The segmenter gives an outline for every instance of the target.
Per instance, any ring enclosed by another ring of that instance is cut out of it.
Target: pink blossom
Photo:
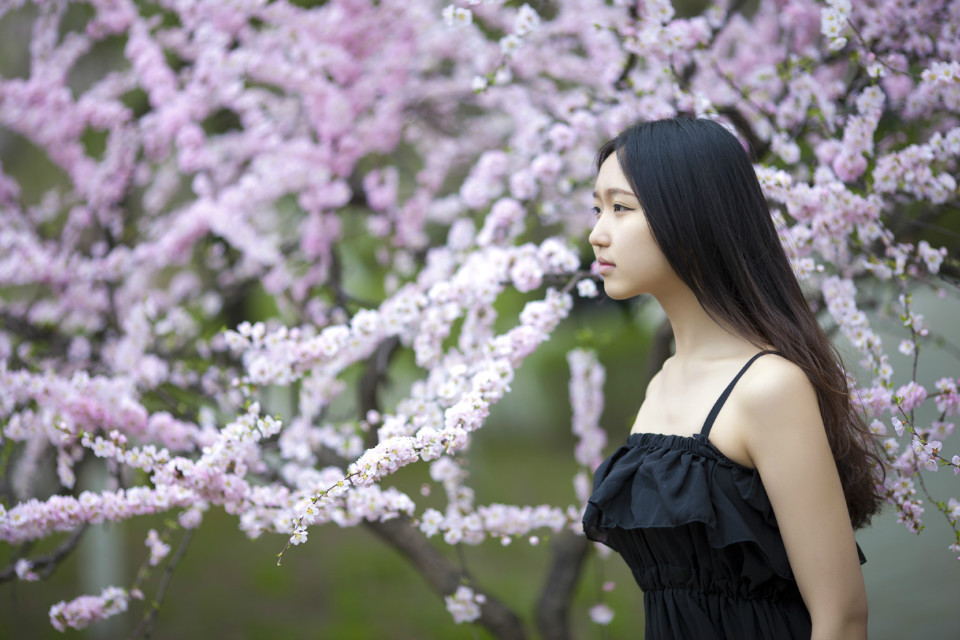
[[[935,399],[936,404],[939,411],[947,415],[955,415],[960,413],[960,395],[958,392],[957,382],[951,378],[941,378],[933,385],[939,392]]]
[[[445,600],[447,608],[456,623],[471,622],[479,618],[481,613],[480,608],[484,600],[484,596],[476,594],[468,586],[460,585],[454,594],[445,596]]]
[[[512,241],[525,229],[524,220],[526,212],[521,204],[512,198],[500,198],[492,207],[490,212],[487,216],[483,227],[477,236],[477,245],[484,246],[492,244],[504,244]]]
[[[947,254],[946,249],[942,247],[939,249],[933,249],[926,240],[921,240],[918,244],[917,250],[918,254],[925,264],[927,269],[931,274],[935,274],[939,272],[940,266]]]
[[[457,7],[451,4],[443,9],[442,14],[444,21],[448,26],[466,26],[472,23],[473,14],[469,9],[461,7]]]
[[[897,350],[901,353],[908,356],[913,355],[916,347],[916,343],[906,339],[902,339]]]
[[[26,581],[35,581],[39,580],[39,576],[33,571],[33,563],[25,558],[20,558],[15,564],[15,571],[18,579]]]
[[[568,125],[562,123],[558,123],[553,125],[548,133],[548,136],[555,150],[560,152],[565,151],[571,147],[576,141],[576,132]]]
[[[538,257],[544,264],[547,271],[564,275],[570,274],[578,269],[580,265],[580,260],[569,243],[559,237],[551,237],[544,240],[537,251]]]
[[[179,524],[185,529],[196,529],[202,522],[204,508],[190,508],[180,513],[178,517]]]
[[[420,530],[429,537],[435,535],[440,531],[440,527],[443,522],[443,516],[440,512],[433,509],[427,509],[421,518],[420,523]]]
[[[831,166],[838,177],[845,182],[850,182],[855,180],[861,176],[867,167],[867,160],[862,155],[858,154],[854,155],[842,152],[835,157]]]
[[[578,463],[586,467],[592,472],[602,460],[602,451],[606,444],[606,433],[600,426],[600,419],[603,409],[603,386],[605,378],[605,372],[602,366],[597,362],[595,354],[580,350],[573,350],[566,355],[571,371],[571,377],[569,387],[572,409],[572,431],[580,439],[574,453]]]
[[[927,397],[927,393],[926,389],[912,381],[896,390],[896,396],[901,400],[900,407],[907,412],[912,411],[923,403]]]
[[[150,564],[155,566],[170,552],[170,546],[162,541],[155,529],[150,529],[145,544],[150,550]]]
[[[594,281],[588,278],[580,280],[577,284],[577,291],[580,296],[586,298],[593,298],[597,296],[599,292]]]
[[[521,170],[512,174],[509,179],[509,189],[512,196],[519,200],[529,200],[534,198],[538,195],[539,187],[536,177],[533,172],[526,170]]]
[[[112,586],[104,589],[99,596],[81,596],[69,602],[62,601],[52,606],[49,613],[51,623],[58,631],[65,631],[68,626],[77,629],[82,629],[90,624],[123,612],[127,610],[129,596],[126,590]]]
[[[527,292],[537,288],[542,284],[543,272],[537,259],[533,256],[521,256],[513,264],[510,271],[510,277],[517,289],[522,292]]]
[[[367,195],[367,201],[371,208],[377,211],[383,211],[392,207],[396,204],[399,175],[395,167],[388,167],[387,169],[372,171],[365,176],[363,182],[364,189]]]
[[[614,617],[614,612],[607,604],[599,603],[590,608],[589,615],[593,622],[599,625],[605,626],[611,623]]]
[[[542,183],[555,183],[563,166],[563,162],[559,156],[553,153],[546,153],[536,157],[531,164],[531,170],[534,176]]]
[[[483,209],[497,193],[496,185],[492,185],[478,178],[471,178],[464,182],[460,190],[460,195],[463,202],[468,208],[475,209]]]
[[[520,8],[515,19],[514,32],[519,36],[525,36],[536,30],[540,27],[540,16],[530,5],[525,3]]]
[[[903,422],[896,417],[892,417],[891,421],[898,436],[902,436],[904,432],[905,426]]]
[[[913,440],[913,447],[916,458],[917,467],[921,467],[933,472],[937,471],[939,467],[939,460],[942,442],[933,440],[925,443],[918,439]]]

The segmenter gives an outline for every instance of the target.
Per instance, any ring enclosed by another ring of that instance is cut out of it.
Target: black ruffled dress
[[[595,472],[593,492],[582,520],[588,538],[605,543],[623,556],[644,594],[647,640],[779,639],[811,638],[811,619],[800,596],[770,502],[756,470],[732,462],[707,440],[712,423],[738,380],[761,353],[753,357],[731,382],[712,409],[700,433],[690,437],[658,434],[631,434],[625,444],[599,466]]]

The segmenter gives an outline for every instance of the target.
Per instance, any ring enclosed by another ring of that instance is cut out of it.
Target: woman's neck
[[[713,360],[741,356],[756,351],[758,347],[739,334],[726,324],[708,314],[691,290],[686,285],[672,289],[669,293],[655,296],[665,312],[672,327],[676,349],[675,358],[682,361]]]

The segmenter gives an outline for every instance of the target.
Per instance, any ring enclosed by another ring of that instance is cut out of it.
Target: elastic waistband
[[[693,597],[702,596],[711,596],[737,600],[761,600],[773,602],[784,601],[803,601],[795,584],[788,585],[770,584],[751,588],[744,585],[738,587],[715,585],[709,588],[697,588],[685,585],[671,586],[640,586],[645,595],[666,594],[677,592]]]

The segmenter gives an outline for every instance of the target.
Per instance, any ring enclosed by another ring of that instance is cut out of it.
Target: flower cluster
[[[180,486],[159,485],[153,488],[142,486],[97,493],[89,491],[82,492],[78,497],[55,495],[42,502],[35,498],[19,503],[0,517],[0,540],[13,544],[19,544],[49,536],[53,533],[69,531],[84,523],[95,524],[106,521],[121,521],[137,516],[160,513],[177,508],[188,508],[196,502],[197,496],[190,490]]]
[[[585,505],[591,488],[592,473],[603,459],[603,450],[607,441],[606,433],[600,426],[600,419],[603,409],[603,386],[606,372],[596,359],[596,354],[582,350],[573,350],[566,355],[571,371],[569,390],[572,409],[572,431],[578,439],[574,454],[575,460],[586,469],[577,473],[574,479],[574,484],[578,500]]]
[[[155,529],[150,529],[145,543],[150,552],[149,564],[153,566],[157,565],[166,557],[170,550],[170,546],[163,541]]]
[[[457,588],[455,593],[451,595],[445,596],[446,607],[457,624],[465,622],[471,622],[479,618],[481,614],[481,606],[485,601],[485,597],[481,594],[476,594],[468,586],[462,585]]]
[[[49,615],[51,623],[58,631],[65,631],[68,626],[77,629],[83,628],[94,622],[119,614],[127,610],[130,596],[127,591],[118,587],[112,586],[104,589],[99,596],[85,595],[68,602],[61,601],[50,608]]]
[[[527,536],[533,531],[539,529],[548,529],[555,533],[580,522],[580,511],[572,507],[565,510],[547,505],[541,505],[536,507],[496,504],[482,506],[466,514],[450,509],[446,515],[434,509],[427,509],[421,518],[420,529],[428,537],[442,533],[444,541],[451,545],[461,543],[476,545],[484,541],[488,536],[500,538],[504,544],[509,544],[512,538]]]

